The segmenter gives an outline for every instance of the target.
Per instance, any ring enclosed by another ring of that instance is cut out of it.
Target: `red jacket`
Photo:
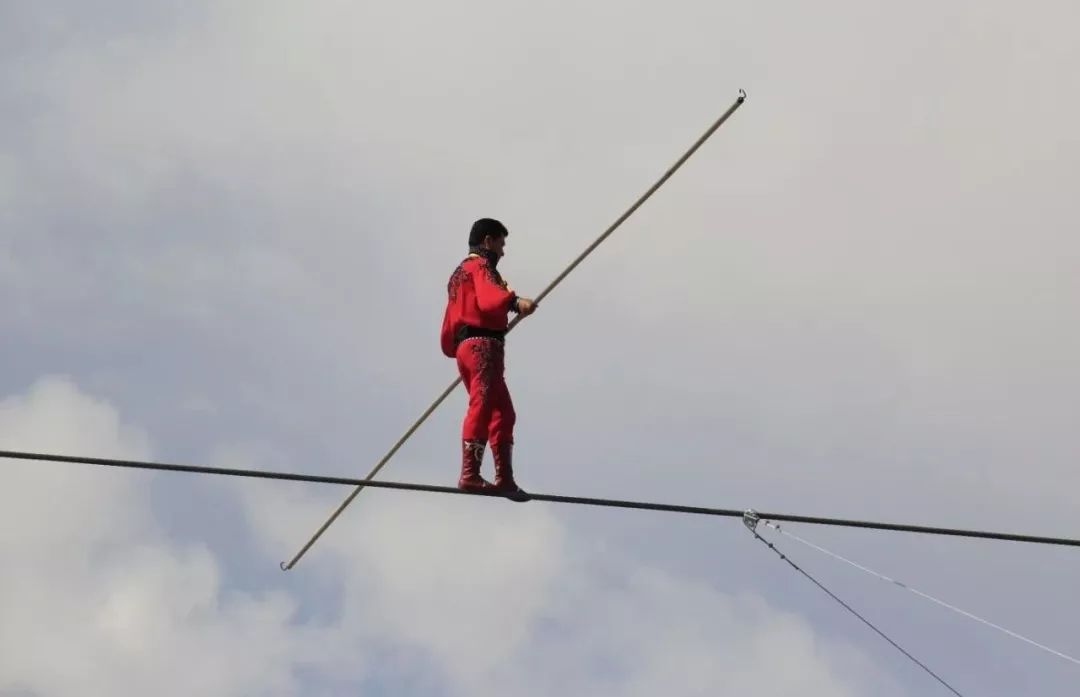
[[[455,357],[458,332],[464,325],[496,331],[505,331],[508,326],[508,313],[515,309],[516,295],[503,279],[493,264],[486,258],[477,254],[471,254],[460,263],[451,275],[447,287],[448,299],[440,336],[442,352],[448,357]]]

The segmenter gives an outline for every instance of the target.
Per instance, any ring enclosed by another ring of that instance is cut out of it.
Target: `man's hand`
[[[528,298],[520,297],[517,300],[517,308],[520,315],[524,317],[533,313],[537,306],[534,300]]]

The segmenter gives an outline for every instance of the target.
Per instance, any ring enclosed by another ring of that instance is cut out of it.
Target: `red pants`
[[[461,342],[456,351],[458,369],[469,398],[468,409],[463,423],[462,438],[467,441],[488,442],[494,450],[501,444],[513,444],[513,432],[516,416],[504,375],[504,345],[500,340],[485,338],[469,338]]]

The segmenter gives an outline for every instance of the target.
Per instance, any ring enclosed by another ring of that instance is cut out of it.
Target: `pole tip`
[[[286,571],[290,569],[289,568],[284,561],[283,561],[279,563],[279,567],[282,571]]]
[[[747,95],[744,89],[740,88],[739,91],[739,96],[738,101],[742,102],[743,101],[745,100]]]

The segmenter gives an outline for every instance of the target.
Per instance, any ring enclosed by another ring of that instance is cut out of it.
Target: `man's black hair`
[[[470,248],[476,248],[483,244],[485,237],[489,236],[496,237],[507,237],[509,233],[507,229],[500,221],[490,218],[481,218],[473,223],[470,231],[469,240],[469,244]]]

